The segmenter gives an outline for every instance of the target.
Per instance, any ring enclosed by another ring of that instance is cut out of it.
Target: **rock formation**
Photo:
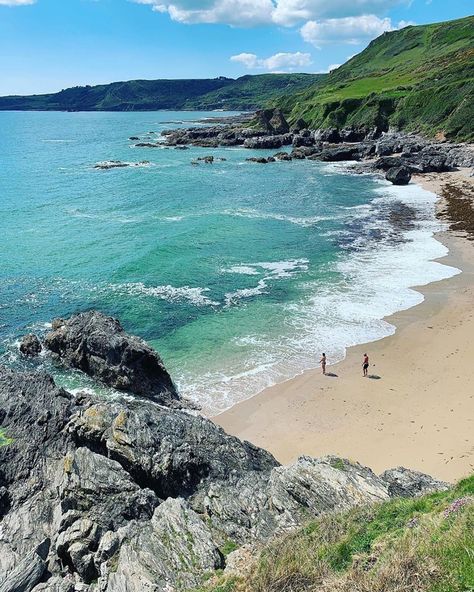
[[[40,372],[17,372],[0,366],[0,425],[9,442],[0,448],[0,592],[104,592],[181,591],[200,585],[205,575],[226,565],[223,549],[227,542],[252,548],[314,516],[364,503],[373,503],[395,496],[414,495],[447,487],[433,478],[398,467],[379,476],[361,465],[331,456],[319,459],[303,457],[290,466],[280,466],[269,453],[229,435],[207,419],[185,410],[170,408],[141,397],[120,396],[109,399],[83,394],[74,395],[56,386],[51,376]],[[69,366],[86,368],[96,377],[129,375],[132,384],[142,379],[155,394],[156,383],[140,364],[124,368],[123,361],[140,351],[156,372],[157,361],[141,340],[126,335],[118,322],[93,311],[55,322],[46,343]]]
[[[170,377],[157,353],[140,338],[128,335],[117,320],[94,311],[77,314],[66,321],[59,318],[53,322],[53,331],[46,336],[44,344],[66,367],[78,369],[112,387],[118,390],[125,391],[150,398],[159,403],[167,405],[180,400]]]

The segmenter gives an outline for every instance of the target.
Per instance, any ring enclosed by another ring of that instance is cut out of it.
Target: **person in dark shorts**
[[[327,374],[326,373],[326,362],[327,364],[326,354],[322,352],[322,356],[320,362],[322,370],[323,375]]]
[[[369,358],[366,352],[364,355],[362,367],[363,369],[363,376],[366,377],[368,376]]]

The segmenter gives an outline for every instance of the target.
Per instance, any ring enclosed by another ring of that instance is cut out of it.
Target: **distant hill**
[[[474,140],[474,16],[453,21],[421,26],[410,26],[400,30],[385,33],[370,43],[366,49],[308,89],[290,96],[275,101],[294,121],[301,117],[313,128],[354,126],[386,128],[390,126],[432,134],[440,133],[451,139],[464,140]]]
[[[100,85],[69,88],[56,93],[40,95],[0,97],[0,110],[50,110],[73,111],[140,111],[165,109],[178,110],[186,109],[207,110],[219,109],[234,110],[248,110],[257,109],[285,94],[298,92],[312,85],[324,76],[316,74],[263,74],[253,76],[249,75],[234,79],[222,77],[210,79],[166,80],[138,80]]]

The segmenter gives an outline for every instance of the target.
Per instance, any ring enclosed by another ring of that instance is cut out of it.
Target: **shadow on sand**
[[[378,380],[382,378],[381,376],[374,374],[370,374],[372,375],[368,375],[368,378],[375,380]]]
[[[325,374],[325,376],[330,377],[338,377],[338,375],[334,373],[330,372],[329,372]]]

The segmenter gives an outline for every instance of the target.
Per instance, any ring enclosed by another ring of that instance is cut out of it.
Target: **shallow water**
[[[218,412],[266,387],[317,365],[323,349],[331,362],[342,359],[347,346],[383,337],[395,331],[382,317],[419,303],[423,297],[410,287],[452,276],[457,270],[433,261],[448,252],[432,235],[441,227],[434,214],[435,196],[414,185],[396,188],[367,175],[347,175],[341,166],[302,160],[261,165],[244,161],[257,152],[237,148],[184,150],[135,148],[129,136],[155,141],[161,130],[210,115],[206,113],[42,113],[0,112],[0,208],[2,236],[0,259],[0,336],[3,363],[26,365],[17,355],[16,340],[27,331],[44,332],[50,319],[93,307],[120,318],[126,330],[144,337],[159,351],[183,394],[196,400],[211,412]],[[68,387],[95,386],[78,374],[59,372],[44,356],[41,363]],[[94,170],[95,163],[113,160],[149,164],[109,170]],[[192,167],[191,159],[208,154],[227,159]]]

